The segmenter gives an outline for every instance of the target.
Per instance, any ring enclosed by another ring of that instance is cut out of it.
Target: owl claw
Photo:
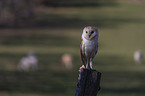
[[[86,66],[82,65],[79,70],[80,73],[85,67]]]

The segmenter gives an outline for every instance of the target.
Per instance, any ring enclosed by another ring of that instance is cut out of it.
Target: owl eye
[[[87,30],[86,33],[88,33]]]
[[[95,31],[91,31],[91,34],[95,33],[93,32]]]

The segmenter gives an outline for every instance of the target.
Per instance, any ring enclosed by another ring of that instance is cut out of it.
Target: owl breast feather
[[[86,41],[85,44],[85,52],[86,56],[90,56],[92,53],[93,52],[98,49],[96,48],[97,44],[97,43],[93,41]]]

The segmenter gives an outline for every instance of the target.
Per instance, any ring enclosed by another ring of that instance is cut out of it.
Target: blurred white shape
[[[134,54],[134,60],[136,64],[142,64],[143,62],[143,53],[140,51],[136,51]]]
[[[38,69],[38,60],[34,53],[33,52],[29,52],[27,56],[23,57],[20,61],[17,67],[19,71],[25,71],[26,72],[30,70],[31,67],[33,71],[37,71]]]
[[[69,70],[72,69],[73,65],[72,61],[73,63],[73,56],[70,54],[63,54],[61,57],[61,63],[65,68]]]

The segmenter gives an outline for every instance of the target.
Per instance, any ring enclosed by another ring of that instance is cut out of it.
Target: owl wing
[[[96,45],[95,56],[97,54],[98,48],[98,41]]]
[[[80,46],[80,49],[81,59],[84,66],[86,67],[86,59],[85,52],[85,48],[83,47],[85,47],[83,43],[83,39]]]
[[[91,58],[93,59],[97,53],[98,47],[98,42],[97,42],[95,47],[92,51]]]
[[[98,41],[97,43],[95,53],[96,54],[97,54],[98,48]]]

